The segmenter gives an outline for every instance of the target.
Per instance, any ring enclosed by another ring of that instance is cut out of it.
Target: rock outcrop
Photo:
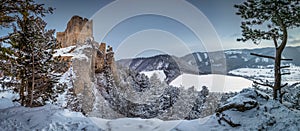
[[[103,70],[105,65],[109,66],[113,73],[114,74],[116,75],[116,69],[115,65],[114,54],[113,50],[111,46],[108,46],[106,50],[106,43],[101,43],[98,50],[96,50],[95,59],[94,57],[95,61],[95,73],[99,73],[103,72]]]
[[[96,103],[96,95],[94,91],[95,85],[94,87],[95,79],[95,73],[100,73],[104,71],[107,66],[111,69],[115,76],[116,69],[115,65],[114,54],[112,47],[108,46],[104,43],[99,44],[93,40],[92,27],[92,21],[88,21],[88,19],[77,16],[73,16],[69,22],[65,31],[66,32],[57,32],[57,39],[61,44],[61,50],[65,50],[65,52],[60,51],[61,54],[57,54],[54,56],[60,56],[60,60],[68,63],[69,68],[72,66],[75,77],[73,80],[73,89],[75,96],[78,101],[77,105],[69,105],[72,106],[80,106],[80,111],[88,115],[93,111],[94,106]]]
[[[72,63],[73,71],[75,75],[75,79],[73,81],[74,85],[73,86],[74,92],[76,96],[79,101],[79,105],[81,105],[81,111],[85,114],[87,114],[92,111],[94,104],[95,100],[95,96],[93,92],[94,73],[93,62],[94,54],[93,47],[90,41],[87,41],[84,45],[79,47],[76,51],[80,52],[78,56],[74,56],[72,59]]]
[[[99,50],[96,50],[95,53],[95,72],[97,73],[102,72],[103,69],[105,64],[106,54],[106,43],[101,43],[99,47]]]
[[[58,42],[61,43],[61,47],[63,48],[66,47],[80,43],[82,44],[88,38],[92,38],[93,40],[93,24],[92,19],[90,22],[87,18],[83,18],[79,16],[73,16],[70,20],[67,25],[67,27],[64,32],[57,32],[57,36],[56,37]]]

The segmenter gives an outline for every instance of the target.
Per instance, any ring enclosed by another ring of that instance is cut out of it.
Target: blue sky
[[[266,42],[259,45],[255,45],[250,42],[244,43],[235,41],[241,33],[240,26],[241,19],[235,13],[234,4],[238,4],[243,2],[243,0],[189,0],[185,1],[181,0],[164,0],[165,2],[157,0],[147,1],[142,2],[134,0],[122,0],[118,1],[106,0],[53,0],[37,0],[37,2],[56,8],[54,14],[46,16],[45,20],[48,24],[47,28],[52,29],[56,29],[56,31],[64,31],[69,20],[74,15],[78,15],[89,19],[93,19],[94,25],[94,37],[97,42],[105,42],[113,47],[115,51],[117,59],[141,56],[147,56],[159,53],[166,53],[178,56],[182,56],[188,53],[199,51],[208,51],[242,48],[256,48],[272,46],[270,43]],[[291,45],[299,45],[300,39],[297,38],[300,30],[292,30],[290,34],[290,41]]]

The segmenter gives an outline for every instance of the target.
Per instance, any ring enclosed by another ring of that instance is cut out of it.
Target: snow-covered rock
[[[229,99],[224,103],[216,110],[218,119],[218,122],[222,125],[224,125],[227,129],[231,130],[232,126],[237,126],[232,129],[240,130],[300,130],[300,112],[297,110],[293,110],[289,109],[282,104],[277,101],[270,99],[271,97],[267,94],[263,92],[252,89],[245,89],[237,95]]]

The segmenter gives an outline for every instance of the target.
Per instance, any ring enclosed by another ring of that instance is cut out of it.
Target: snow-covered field
[[[151,71],[143,71],[139,73],[145,74],[148,78],[150,78],[155,74],[156,74],[158,79],[162,81],[164,81],[166,78],[166,76],[163,70],[155,70]]]
[[[230,71],[229,73],[235,75],[239,76],[246,77],[256,80],[267,80],[270,82],[274,81],[274,77],[273,74],[274,72],[272,67],[267,67],[269,68],[242,68]],[[283,72],[286,73],[291,73],[290,75],[286,75],[282,76],[282,80],[283,82],[287,82],[290,84],[297,83],[295,82],[300,82],[300,67],[298,66],[292,66],[289,68],[283,69]]]
[[[202,86],[204,86],[208,87],[211,92],[236,92],[240,91],[245,88],[250,87],[251,87],[252,83],[253,82],[249,80],[241,77],[222,75],[215,74],[201,75],[187,74],[183,74],[174,79],[170,84],[170,85],[178,87],[183,87],[187,89],[193,86],[194,86],[195,89],[199,91],[202,90]],[[151,71],[143,71],[139,73],[145,74],[148,78],[149,78],[155,74],[156,74],[158,78],[162,81],[165,80],[166,76],[163,71],[164,70],[155,70]]]
[[[250,87],[251,87],[252,83],[253,82],[249,80],[241,77],[230,76],[224,75],[211,74],[207,75],[201,75],[187,74],[183,74],[179,76],[169,84],[171,85],[179,87],[181,86],[185,88],[189,88],[193,86],[198,90],[200,91],[202,88],[202,86],[206,86],[212,92],[236,92],[240,91],[245,88]]]

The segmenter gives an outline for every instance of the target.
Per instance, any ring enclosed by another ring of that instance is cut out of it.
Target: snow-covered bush
[[[297,83],[290,85],[284,88],[283,91],[284,92],[286,92],[283,97],[283,103],[288,107],[294,109],[300,110],[300,83]]]

